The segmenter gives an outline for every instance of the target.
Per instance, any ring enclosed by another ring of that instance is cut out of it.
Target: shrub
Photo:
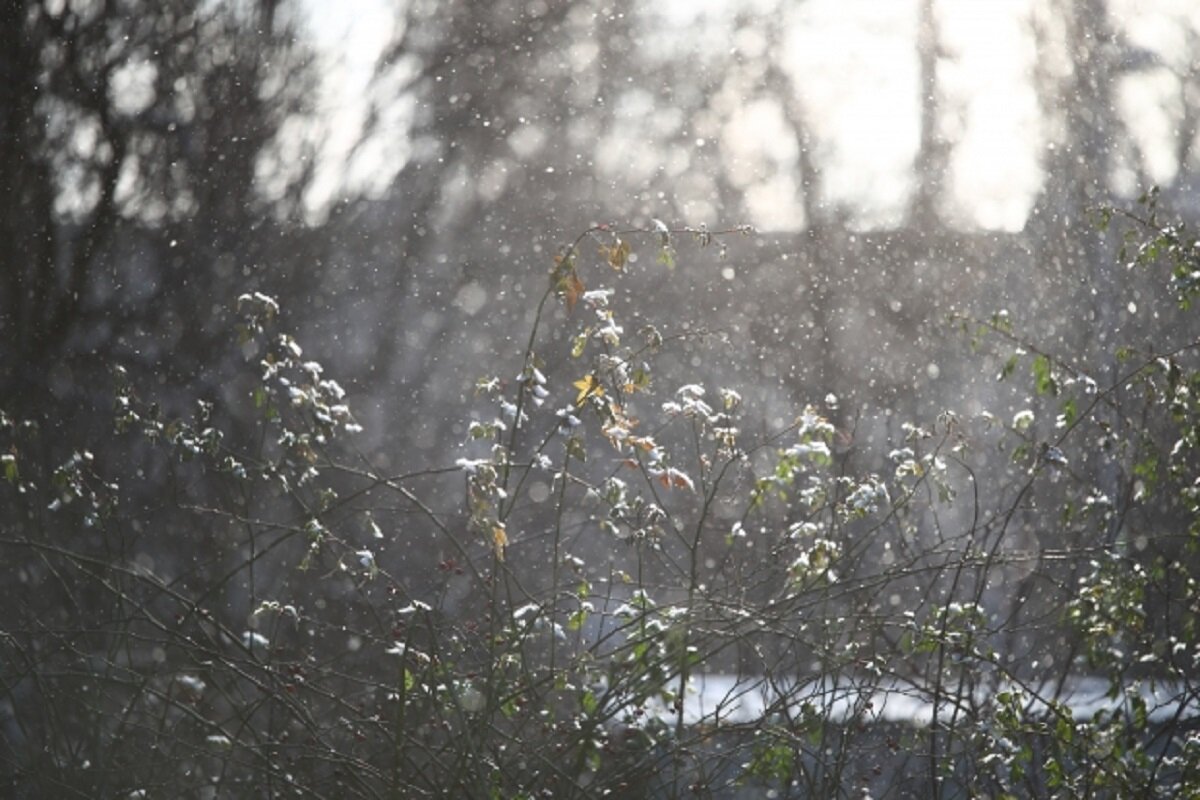
[[[280,327],[280,307],[261,293],[239,297],[237,339],[249,373],[232,381],[245,406],[199,401],[190,415],[167,414],[115,369],[115,435],[92,448],[127,454],[133,476],[168,475],[153,503],[108,476],[83,447],[46,475],[35,466],[48,432],[0,415],[0,456],[13,525],[0,537],[7,579],[0,728],[7,785],[13,796],[614,797],[755,796],[1121,796],[1200,793],[1200,735],[1196,734],[1197,558],[1200,517],[1197,340],[1167,330],[1161,351],[1118,350],[1109,379],[1023,336],[1012,314],[953,319],[974,354],[1000,354],[1002,381],[1029,380],[1033,395],[1019,413],[914,420],[879,453],[860,446],[852,412],[831,395],[797,410],[792,423],[771,430],[733,387],[666,383],[658,370],[684,338],[708,334],[649,325],[626,331],[617,296],[598,282],[620,282],[641,249],[669,281],[690,246],[722,248],[742,230],[669,229],[658,222],[645,229],[590,228],[557,254],[522,352],[477,382],[478,414],[466,423],[465,453],[400,475],[379,469],[354,445],[359,428],[339,384]],[[1103,215],[1129,221],[1130,259],[1141,269],[1170,269],[1169,288],[1186,307],[1200,285],[1196,243],[1183,226],[1162,226],[1151,195],[1138,213]]]

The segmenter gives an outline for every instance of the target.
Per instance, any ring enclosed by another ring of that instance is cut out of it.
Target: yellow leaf
[[[604,390],[600,383],[593,374],[589,374],[572,384],[579,392],[575,402],[576,406],[581,405],[586,398],[593,395],[600,396],[604,395]]]
[[[492,534],[494,551],[497,559],[502,562],[505,560],[505,549],[508,543],[508,540],[504,526],[500,524],[493,526]]]

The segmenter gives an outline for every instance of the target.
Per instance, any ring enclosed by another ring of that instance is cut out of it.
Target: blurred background
[[[277,295],[314,355],[333,360],[369,433],[366,448],[384,458],[441,456],[460,442],[465,392],[489,363],[520,369],[513,337],[523,330],[555,248],[590,223],[754,224],[758,235],[733,247],[725,261],[690,253],[669,281],[643,262],[627,286],[623,312],[637,316],[648,294],[658,315],[733,334],[714,364],[769,405],[838,393],[847,409],[904,410],[979,403],[976,370],[962,375],[939,327],[947,312],[1011,310],[1040,333],[1100,340],[1155,311],[1133,277],[1113,268],[1112,248],[1085,223],[1089,206],[1128,202],[1153,183],[1184,216],[1197,212],[1200,14],[1192,3],[1042,0],[858,2],[383,2],[172,2],[31,0],[7,4],[0,22],[0,226],[0,349],[3,391],[14,411],[31,410],[62,426],[87,426],[103,405],[105,366],[116,359],[174,386],[216,393],[231,298],[250,289]]]

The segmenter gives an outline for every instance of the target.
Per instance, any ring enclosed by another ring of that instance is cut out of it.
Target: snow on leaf
[[[890,504],[890,498],[886,486],[874,476],[870,476],[847,495],[844,501],[845,508],[854,514],[863,515],[874,513],[881,506],[885,507]]]
[[[667,226],[662,220],[656,218],[651,220],[655,231],[658,234],[661,247],[665,248],[670,245],[670,232]]]
[[[481,467],[490,463],[488,459],[471,459],[461,458],[456,460],[455,465],[471,476],[476,474]]]
[[[808,458],[819,464],[828,464],[832,457],[830,449],[827,443],[823,441],[810,441],[797,443],[789,447],[786,452],[790,456],[798,458]]]
[[[835,432],[834,426],[818,413],[813,405],[808,405],[796,420],[797,433],[800,438],[819,437],[828,441]]]
[[[197,677],[189,674],[180,674],[175,677],[175,682],[189,691],[196,695],[202,694],[206,690],[206,685],[204,681]]]
[[[541,614],[541,607],[534,603],[530,603],[517,608],[512,613],[512,617],[514,621],[520,622],[526,617],[532,615],[536,617]]]
[[[402,616],[406,616],[418,612],[416,611],[427,612],[432,610],[431,606],[423,602],[414,600],[408,605],[397,610],[397,613]]]
[[[647,453],[654,451],[659,447],[652,437],[646,437],[629,435],[625,438],[630,444]]]
[[[574,409],[569,407],[558,410],[557,414],[558,420],[558,432],[563,435],[568,435],[581,424],[581,420],[572,413]]]
[[[3,464],[5,478],[11,483],[17,483],[19,476],[17,461],[15,454],[10,453],[0,454],[0,464]]]
[[[290,604],[282,604],[274,600],[261,602],[251,615],[254,616],[269,612],[289,616],[296,620],[299,620],[299,614],[295,606]]]
[[[249,305],[256,306],[270,318],[279,314],[279,305],[273,298],[259,292],[255,292],[252,294],[242,294],[237,299],[237,307],[239,312],[245,311],[245,307]]]
[[[612,347],[617,347],[620,343],[620,337],[624,332],[622,326],[616,324],[610,311],[600,312],[602,324],[592,332],[592,336],[603,341]]]
[[[242,642],[244,647],[251,649],[256,647],[265,649],[269,644],[269,640],[264,636],[254,631],[245,631],[242,636]]]
[[[664,487],[669,489],[676,488],[681,488],[694,492],[694,483],[690,477],[681,471],[673,467],[671,467],[654,474],[656,474],[659,481]]]
[[[1061,449],[1055,446],[1046,444],[1042,452],[1042,457],[1046,462],[1056,466],[1066,466],[1070,463]]]

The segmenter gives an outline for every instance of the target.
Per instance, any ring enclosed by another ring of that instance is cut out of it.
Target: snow
[[[812,704],[832,721],[891,722],[927,727],[934,718],[933,687],[914,681],[868,677],[818,678],[810,680],[788,677],[767,678],[703,672],[689,681],[684,697],[683,715],[686,724],[718,722],[733,725],[755,723],[769,714],[778,714],[781,701],[797,715],[804,704]],[[948,720],[962,716],[960,701],[981,707],[1003,692],[1018,693],[1031,715],[1050,714],[1045,699],[1054,698],[1063,703],[1077,721],[1091,720],[1098,713],[1122,712],[1126,707],[1124,698],[1111,698],[1107,681],[1098,678],[1078,677],[1068,679],[1059,693],[1055,683],[1040,684],[996,683],[973,688],[944,684],[936,690],[940,698],[937,711],[939,719]],[[1200,718],[1200,700],[1193,698],[1181,702],[1184,687],[1178,685],[1141,683],[1131,689],[1146,702],[1150,721],[1157,723],[1167,722],[1179,714],[1181,719]],[[659,701],[650,703],[649,713],[666,721],[674,720],[675,711]]]

